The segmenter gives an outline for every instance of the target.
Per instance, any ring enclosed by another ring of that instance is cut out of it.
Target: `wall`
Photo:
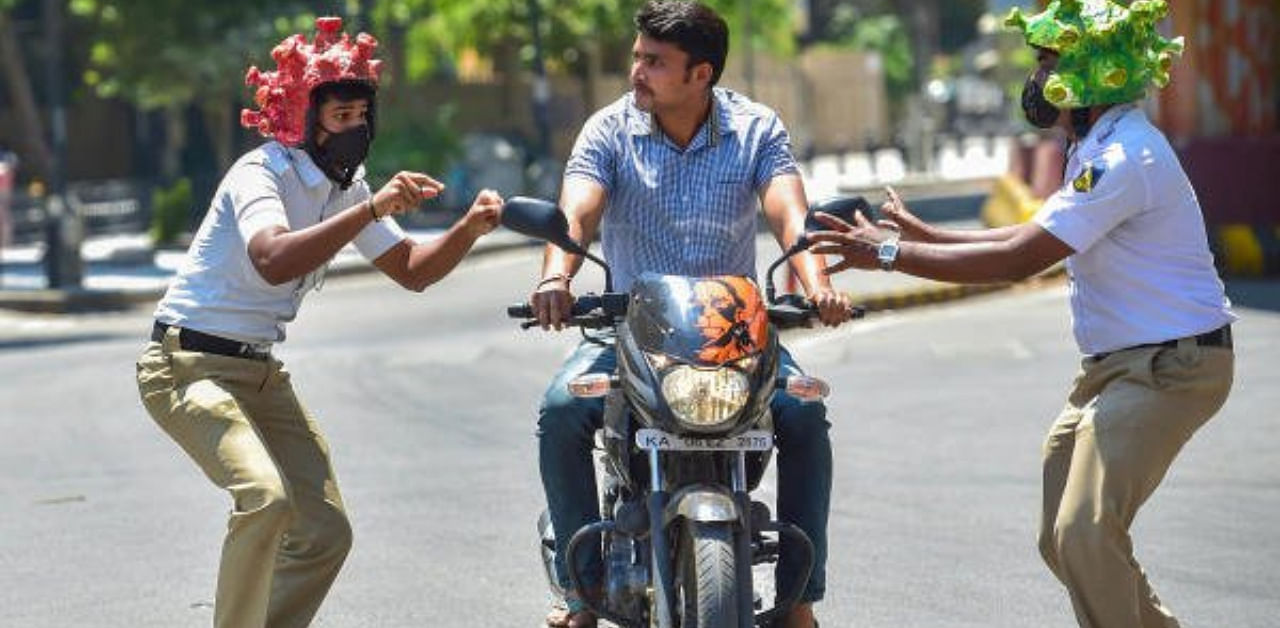
[[[1280,4],[1272,0],[1171,0],[1170,32],[1186,37],[1187,52],[1174,66],[1172,83],[1160,95],[1161,125],[1175,141],[1198,138],[1265,135],[1277,132],[1277,78],[1280,53]]]
[[[840,152],[866,143],[887,141],[888,117],[886,96],[878,60],[873,56],[840,51],[815,50],[788,61],[759,56],[754,59],[754,80],[749,82],[743,72],[745,65],[740,57],[731,59],[719,84],[750,95],[777,111],[792,134],[795,151]],[[530,138],[535,137],[529,77],[522,77],[512,86],[504,86],[502,82],[463,84],[432,84],[414,87],[408,99],[426,110],[450,102],[457,103],[456,128],[462,132],[498,132]],[[559,159],[566,159],[582,123],[596,109],[614,101],[629,89],[628,77],[622,75],[602,75],[591,87],[575,77],[552,77],[549,118],[552,129],[552,155]]]
[[[839,152],[861,146],[867,141],[886,141],[888,120],[886,99],[877,57],[841,51],[815,50],[791,60],[779,60],[756,55],[753,98],[777,110],[793,135],[795,151]],[[446,103],[456,103],[455,127],[461,133],[492,132],[532,139],[537,136],[532,114],[530,77],[523,76],[507,84],[500,80],[484,83],[432,83],[413,87],[401,95],[401,105],[421,110],[426,115]],[[132,151],[136,122],[132,107],[119,102],[86,98],[72,104],[68,112],[69,145],[67,171],[69,181],[148,177],[153,173],[136,172]],[[630,87],[626,75],[602,75],[591,86],[576,77],[552,76],[549,115],[552,132],[552,155],[560,159],[567,157],[581,125],[594,110],[620,97]],[[742,58],[732,58],[722,79],[722,85],[749,93]],[[0,146],[15,146],[13,112],[7,108],[0,110]],[[242,134],[247,147],[259,143],[255,134]]]

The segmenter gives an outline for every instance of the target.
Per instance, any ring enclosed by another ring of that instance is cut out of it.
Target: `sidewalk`
[[[0,310],[54,314],[123,310],[152,303],[160,298],[185,255],[185,251],[168,250],[156,252],[150,263],[151,251],[144,236],[125,235],[90,239],[82,248],[85,265],[84,287],[76,290],[49,290],[45,286],[41,246],[11,248],[3,253],[3,267],[0,273]],[[855,302],[867,306],[869,311],[890,310],[946,301],[1003,289],[1005,284],[985,286],[960,286],[921,279],[898,273],[860,272],[851,271],[832,277],[835,287],[852,295]],[[481,255],[525,247],[541,246],[538,242],[506,230],[499,230],[478,241],[471,255]],[[374,267],[349,245],[337,255],[329,266],[328,276],[333,277],[374,271]],[[441,231],[408,231],[415,240],[422,241],[436,237]],[[772,235],[761,234],[760,251],[773,251]],[[785,268],[780,268],[775,276],[780,291],[785,290]],[[759,260],[761,274],[773,257],[762,253]],[[976,221],[964,221],[960,226],[977,225]]]
[[[81,288],[66,290],[48,290],[43,264],[43,243],[0,249],[0,310],[42,313],[67,313],[124,310],[158,301],[186,255],[185,250],[153,250],[145,233],[89,237],[81,246],[84,274]],[[954,286],[894,273],[848,272],[833,278],[837,288],[851,293],[856,302],[865,304],[873,311],[944,301],[999,289],[1006,286]],[[904,176],[893,182],[919,215],[928,220],[977,225],[978,207],[990,186],[990,179]],[[872,181],[862,177],[818,175],[815,163],[805,164],[807,192],[815,199],[834,194],[863,194],[875,206],[884,200],[880,185],[891,181]],[[502,228],[478,241],[471,255],[479,255],[539,244]],[[375,269],[349,245],[340,252],[329,265],[329,276],[368,272]],[[443,229],[419,229],[407,231],[416,241],[427,241],[441,234]],[[785,275],[780,271],[777,278],[781,290]]]
[[[81,256],[84,262],[84,275],[81,289],[49,290],[42,262],[44,244],[10,248],[0,252],[0,309],[48,313],[62,313],[127,309],[136,305],[154,302],[161,297],[186,255],[186,250],[152,250],[147,234],[126,234],[89,238],[81,246]],[[536,245],[534,241],[508,230],[498,230],[476,242],[472,255]],[[330,277],[373,271],[373,267],[349,244],[331,262],[327,272]],[[418,241],[428,241],[443,233],[443,229],[407,230],[408,235]]]

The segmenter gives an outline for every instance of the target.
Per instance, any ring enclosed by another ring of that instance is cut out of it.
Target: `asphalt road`
[[[295,384],[327,433],[355,530],[356,546],[316,622],[320,627],[538,626],[547,604],[533,525],[542,503],[533,433],[535,404],[574,337],[519,331],[501,313],[505,305],[524,296],[537,266],[530,251],[479,258],[421,296],[400,291],[377,277],[336,278],[310,299],[280,353],[293,372]],[[1074,625],[1065,594],[1040,563],[1035,545],[1039,497],[1040,443],[1061,402],[1078,361],[1069,335],[1064,287],[1051,285],[906,312],[881,314],[837,330],[793,333],[787,341],[803,367],[831,382],[837,470],[828,599],[818,608],[824,626],[874,628],[1024,628]],[[176,627],[209,625],[216,562],[228,503],[150,420],[137,400],[131,363],[141,347],[150,312],[66,317],[0,316],[0,598],[0,626]],[[1240,296],[1237,385],[1227,407],[1196,436],[1135,525],[1137,552],[1158,590],[1189,627],[1271,628],[1280,616],[1280,475],[1277,413],[1280,402],[1280,285],[1257,283],[1231,286]]]

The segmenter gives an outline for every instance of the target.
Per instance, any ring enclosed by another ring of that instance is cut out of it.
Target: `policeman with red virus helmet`
[[[349,242],[378,269],[409,290],[420,291],[450,273],[480,237],[497,227],[503,201],[494,191],[481,191],[470,208],[442,237],[417,244],[391,219],[438,195],[444,186],[426,174],[403,170],[373,194],[361,167],[375,134],[375,108],[380,62],[372,58],[378,42],[368,34],[345,35],[340,18],[319,18],[313,42],[298,34],[284,40],[272,51],[276,71],[248,70],[245,83],[256,88],[257,111],[244,110],[240,121],[272,140],[242,156],[223,177],[183,264],[156,309],[150,341],[137,363],[137,380],[142,401],[150,415],[215,484],[228,492],[233,502],[219,567],[214,624],[219,627],[304,626],[311,621],[336,577],[351,546],[351,530],[330,460],[329,448],[312,416],[294,393],[289,373],[273,353],[307,293],[321,285],[328,261]]]

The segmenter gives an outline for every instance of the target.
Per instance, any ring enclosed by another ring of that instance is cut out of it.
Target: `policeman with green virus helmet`
[[[1126,6],[1107,0],[1055,0],[1035,16],[1013,9],[1005,24],[1021,31],[1037,54],[1038,67],[1026,81],[1021,100],[1027,121],[1038,128],[1057,128],[1071,140],[1063,185],[1027,223],[991,229],[955,230],[924,223],[911,212],[891,188],[881,213],[899,228],[887,230],[860,217],[853,225],[829,216],[821,217],[828,230],[808,234],[818,245],[813,251],[843,257],[828,273],[851,268],[892,270],[938,280],[966,283],[1019,280],[1064,260],[1069,276],[1073,332],[1083,359],[1064,406],[1051,427],[1043,449],[1043,500],[1039,544],[1044,561],[1067,589],[1080,626],[1088,628],[1173,628],[1180,625],[1135,560],[1129,529],[1140,507],[1150,498],[1184,445],[1223,405],[1232,386],[1234,358],[1231,323],[1236,319],[1214,267],[1198,199],[1170,144],[1138,105],[1150,86],[1167,86],[1171,65],[1184,49],[1183,39],[1164,39],[1156,26],[1169,10],[1164,0],[1137,0]]]

